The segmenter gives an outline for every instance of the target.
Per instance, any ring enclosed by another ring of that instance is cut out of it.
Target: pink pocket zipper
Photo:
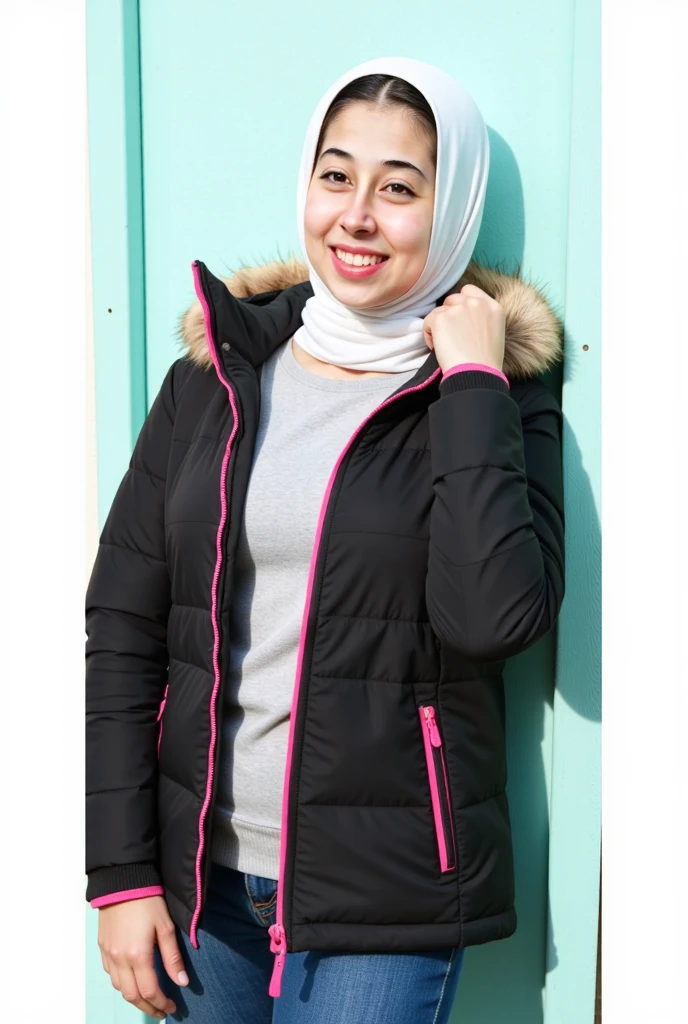
[[[441,736],[437,722],[435,708],[429,705],[419,706],[425,753],[430,785],[433,815],[438,847],[441,872],[448,872],[456,869],[456,857],[453,822],[448,781]]]
[[[168,684],[165,689],[163,698],[160,705],[157,720],[160,724],[159,727],[157,749],[157,753],[159,758],[161,739],[162,739],[163,723],[162,719],[167,699],[169,684]]]

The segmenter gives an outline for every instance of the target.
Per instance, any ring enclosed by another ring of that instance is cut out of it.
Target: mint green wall
[[[518,930],[511,939],[468,950],[453,1019],[464,1024],[591,1024],[593,1019],[599,855],[599,0],[531,0],[519,5],[500,0],[483,7],[460,0],[435,5],[432,17],[389,0],[372,5],[353,0],[344,9],[304,0],[298,6],[226,4],[222,1],[89,0],[89,94],[101,522],[129,457],[137,426],[179,349],[173,336],[178,316],[194,298],[190,262],[199,257],[216,273],[298,251],[294,196],[302,136],[316,99],[339,73],[362,60],[387,54],[414,56],[443,66],[460,80],[476,99],[488,124],[492,156],[488,201],[475,257],[511,265],[519,260],[526,275],[541,285],[565,320],[567,357],[562,393],[566,424],[565,448],[569,586],[557,638],[549,638],[508,665],[509,779],[517,869]],[[141,1018],[127,1006],[113,1010],[96,947],[89,963],[89,1024]]]
[[[600,862],[601,574],[600,510],[601,506],[601,385],[600,286],[601,66],[599,0],[576,0],[571,42],[570,146],[567,191],[566,272],[563,311],[566,328],[566,369],[563,389],[566,514],[567,520],[567,598],[558,631],[558,639],[551,786],[549,872],[549,907],[545,1002],[545,1024],[589,1023],[594,1019],[594,994],[591,984],[595,976]]]

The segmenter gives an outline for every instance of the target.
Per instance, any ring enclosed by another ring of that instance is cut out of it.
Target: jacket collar
[[[292,257],[289,261],[276,261],[255,267],[243,267],[229,277],[216,277],[201,261],[196,261],[199,279],[209,310],[218,359],[227,365],[226,352],[237,352],[250,364],[257,368],[276,348],[292,336],[301,323],[301,313],[306,301],[313,295],[306,264]],[[451,292],[457,292],[466,284],[475,284],[497,300],[505,310],[506,324],[504,372],[511,379],[533,377],[551,368],[562,359],[563,324],[542,291],[522,278],[519,269],[510,275],[472,260]],[[197,300],[179,319],[177,335],[189,359],[202,368],[212,365],[201,302]],[[419,382],[437,369],[435,353],[429,352],[428,358],[410,384]]]

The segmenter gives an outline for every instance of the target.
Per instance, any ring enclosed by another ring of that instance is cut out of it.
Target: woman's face
[[[432,229],[435,168],[429,141],[405,108],[398,106],[383,108],[360,102],[348,105],[327,129],[309,186],[305,206],[304,225],[307,256],[318,275],[338,301],[352,308],[368,308],[391,302],[405,294],[420,277],[426,262]],[[384,258],[380,261],[352,266],[354,255],[358,264],[366,253]]]

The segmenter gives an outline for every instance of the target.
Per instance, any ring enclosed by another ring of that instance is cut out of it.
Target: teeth
[[[336,254],[339,259],[347,264],[355,266],[363,266],[374,265],[383,261],[384,258],[380,256],[353,254],[340,249],[335,249]]]

